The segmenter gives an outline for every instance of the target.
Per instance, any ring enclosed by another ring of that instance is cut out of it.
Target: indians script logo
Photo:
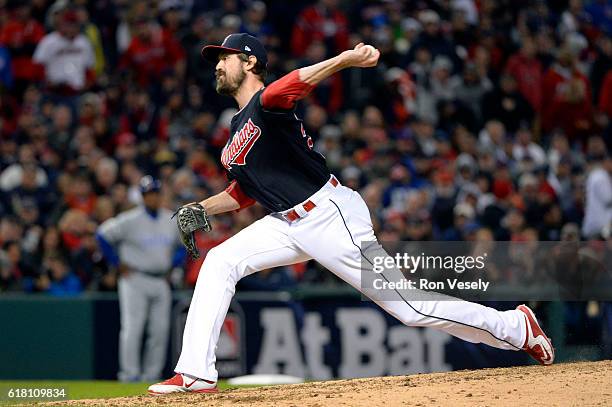
[[[228,169],[232,169],[232,165],[246,165],[246,157],[250,150],[261,135],[261,131],[260,127],[256,126],[250,118],[239,131],[234,134],[230,144],[225,147],[221,156],[221,161],[224,167]]]

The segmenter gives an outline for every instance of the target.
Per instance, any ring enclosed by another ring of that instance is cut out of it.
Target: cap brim
[[[216,64],[217,63],[219,54],[224,52],[229,53],[240,53],[244,52],[238,49],[214,45],[208,45],[203,47],[201,53],[202,57],[207,61],[211,63]]]

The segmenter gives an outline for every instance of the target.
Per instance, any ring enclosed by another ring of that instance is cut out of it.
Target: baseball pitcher
[[[376,241],[368,208],[358,193],[340,184],[327,168],[324,157],[312,149],[313,143],[294,111],[296,102],[305,97],[320,82],[342,69],[374,67],[381,55],[374,47],[360,43],[354,48],[322,62],[293,71],[267,86],[263,86],[267,57],[265,49],[257,39],[247,34],[232,34],[225,38],[221,46],[206,45],[202,51],[203,58],[216,64],[216,89],[218,93],[233,97],[240,108],[231,121],[231,135],[221,154],[221,161],[231,181],[226,190],[201,202],[179,209],[179,226],[189,249],[194,250],[189,234],[197,228],[210,229],[207,216],[241,209],[258,202],[272,212],[210,251],[202,265],[191,303],[184,332],[182,350],[173,378],[149,387],[149,394],[162,394],[180,392],[215,392],[218,375],[215,366],[215,351],[221,328],[238,280],[260,270],[314,259],[360,291],[362,261],[369,261],[360,244]],[[436,301],[380,300],[372,298],[377,304],[408,326],[433,327],[465,340],[510,350],[524,350],[541,363],[550,365],[554,358],[554,349],[530,309],[524,305],[505,313],[478,304],[462,301]]]

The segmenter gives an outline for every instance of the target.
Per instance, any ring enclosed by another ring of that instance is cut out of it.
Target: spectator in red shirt
[[[93,214],[97,197],[93,192],[91,183],[86,175],[79,174],[75,178],[72,184],[70,193],[65,197],[68,208],[79,210],[89,215]]]
[[[604,78],[599,99],[599,109],[607,115],[608,119],[612,119],[612,70],[609,70]]]
[[[327,46],[328,51],[335,54],[348,48],[348,42],[349,36],[347,19],[343,12],[338,9],[338,0],[319,0],[315,5],[305,8],[298,16],[292,32],[291,43],[291,49],[294,55],[299,57],[304,55],[310,44],[314,41],[323,41]]]
[[[542,66],[536,55],[537,48],[534,39],[528,36],[523,37],[520,51],[510,57],[506,66],[506,71],[516,79],[519,91],[535,111],[539,112],[541,108],[542,92]]]
[[[38,42],[42,39],[45,34],[44,29],[39,23],[30,16],[30,5],[26,2],[10,1],[8,5],[11,11],[9,20],[4,24],[0,30],[0,42],[9,49],[12,59],[12,69],[15,82],[15,95],[21,97],[29,82],[41,80],[43,72],[37,65],[33,63],[32,56]]]
[[[545,133],[557,128],[562,128],[570,140],[575,140],[584,135],[591,129],[593,112],[591,86],[587,77],[576,67],[574,55],[568,49],[561,49],[556,61],[548,70],[544,76],[542,92],[542,126]]]
[[[142,89],[136,88],[128,90],[126,94],[126,102],[124,110],[119,119],[119,133],[129,132],[134,134],[138,142],[149,141],[156,138],[160,140],[167,140],[167,122],[162,118],[160,118],[159,111],[151,101],[148,93]]]
[[[81,246],[83,239],[95,232],[96,228],[95,222],[91,221],[86,213],[78,209],[68,209],[62,216],[59,221],[58,224],[61,235],[61,246],[67,249],[68,253],[73,253],[78,250]]]
[[[20,106],[17,102],[14,97],[7,93],[1,92],[0,95],[0,138],[6,137],[14,133],[17,128],[17,119],[19,115]]]
[[[161,3],[160,8],[163,23],[162,34],[163,42],[178,55],[180,55],[180,62],[176,72],[182,77],[185,71],[185,62],[186,54],[179,41],[184,34],[182,30],[182,25],[183,21],[182,16],[181,1],[167,1]]]
[[[147,86],[158,82],[161,78],[163,72],[168,69],[174,69],[177,75],[184,71],[184,64],[185,56],[184,51],[181,46],[168,35],[164,35],[163,31],[158,29],[153,26],[148,18],[142,17],[135,21],[135,31],[136,35],[132,38],[130,45],[122,57],[120,64],[121,68],[130,70],[135,80],[142,86]]]

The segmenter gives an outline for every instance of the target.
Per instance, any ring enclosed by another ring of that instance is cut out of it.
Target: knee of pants
[[[135,319],[129,320],[122,320],[120,327],[120,335],[125,338],[138,338],[142,336],[144,332],[145,328],[146,322],[145,320]]]
[[[221,244],[209,250],[202,265],[198,279],[203,278],[208,280],[213,279],[217,279],[225,281],[230,278],[234,284],[242,277],[238,266],[239,262],[235,257],[236,253],[232,253]]]
[[[122,330],[139,331],[145,326],[147,317],[147,310],[146,306],[142,305],[143,306],[127,306],[121,307],[120,312],[120,322]]]
[[[164,319],[160,319],[153,321],[149,321],[150,326],[148,332],[149,340],[155,342],[162,342],[167,339],[170,327],[170,321],[169,317]]]

